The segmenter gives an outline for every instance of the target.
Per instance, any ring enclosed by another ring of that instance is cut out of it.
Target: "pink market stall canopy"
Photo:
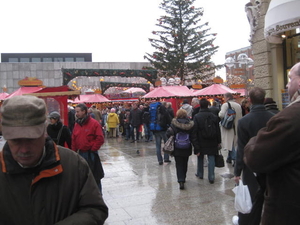
[[[0,101],[3,101],[9,94],[4,92],[2,93],[0,93]]]
[[[241,96],[245,96],[245,89],[231,89],[234,91],[241,94],[239,95]]]
[[[155,88],[151,91],[142,97],[140,98],[161,98],[184,97],[192,97],[196,95],[187,87],[185,86],[161,86],[163,87],[159,87]]]
[[[222,95],[229,92],[230,93],[234,94],[238,94],[237,92],[221,84],[212,84],[212,85],[203,89],[199,90],[193,92],[194,96],[203,96],[218,95]]]
[[[90,94],[88,95],[81,95],[74,100],[73,103],[98,103],[111,102],[111,101],[102,95],[98,94]]]
[[[13,97],[14,96],[18,96],[22,95],[36,92],[44,88],[40,87],[27,87],[23,86],[25,87],[21,87],[17,90],[6,97],[7,98]]]

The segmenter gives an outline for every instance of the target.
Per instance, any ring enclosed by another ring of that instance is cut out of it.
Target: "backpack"
[[[150,118],[150,130],[153,131],[161,131],[164,129],[160,126],[159,122],[159,119],[161,119],[161,117],[159,114],[159,110],[158,110],[161,104],[160,102],[154,102],[150,104],[150,110],[149,108]],[[160,118],[158,118],[159,116]]]
[[[227,112],[226,112],[224,117],[221,121],[221,124],[224,128],[229,129],[233,128],[234,122],[236,116],[236,112],[235,111],[231,106],[229,102],[226,103],[228,103],[228,107]]]
[[[149,109],[150,115],[150,130],[153,131],[162,131],[167,130],[167,129],[170,124],[172,119],[168,112],[166,108],[162,106],[160,102],[155,102],[150,104],[150,111]]]
[[[214,121],[213,115],[208,115],[205,119],[203,123],[203,126],[201,130],[201,136],[205,139],[212,139],[216,137],[217,133],[216,128],[217,130],[216,125]]]
[[[176,132],[175,141],[175,148],[180,149],[187,149],[191,147],[191,143],[189,138],[189,134],[185,132],[178,132],[177,134]]]

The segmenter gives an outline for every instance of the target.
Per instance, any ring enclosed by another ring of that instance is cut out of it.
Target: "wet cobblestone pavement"
[[[145,142],[143,139],[139,142],[131,143],[120,137],[107,139],[99,152],[105,172],[105,178],[102,179],[103,197],[109,208],[109,217],[104,225],[196,225],[228,225],[232,224],[232,217],[237,214],[234,208],[234,195],[231,189],[234,187],[233,174],[233,167],[227,163],[224,168],[215,168],[215,184],[210,184],[207,178],[207,167],[204,168],[205,174],[203,181],[195,176],[197,161],[197,157],[193,154],[189,160],[189,166],[184,190],[180,190],[177,182],[174,158],[171,158],[171,163],[158,164],[155,147],[155,142]],[[223,152],[224,159],[228,152]]]

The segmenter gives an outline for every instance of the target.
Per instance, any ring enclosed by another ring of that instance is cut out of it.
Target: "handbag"
[[[171,154],[174,152],[174,137],[175,136],[171,135],[164,145],[163,150],[164,153]]]
[[[218,154],[215,155],[215,167],[221,168],[225,166],[224,159],[222,154],[220,150],[219,149]]]
[[[239,185],[233,188],[232,190],[235,194],[235,201],[234,205],[236,210],[241,213],[246,214],[250,213],[252,208],[252,203],[250,193],[247,185],[243,185],[243,184],[242,180],[239,180]]]

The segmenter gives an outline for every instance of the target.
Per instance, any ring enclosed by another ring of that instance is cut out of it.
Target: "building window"
[[[20,62],[30,62],[29,58],[20,58]]]
[[[73,58],[67,57],[65,58],[65,62],[74,62],[74,58],[72,57]]]
[[[10,58],[9,57],[8,62],[18,62],[18,58]]]
[[[83,57],[76,57],[76,62],[84,62],[85,61]]]
[[[43,62],[52,62],[52,58],[43,58]]]
[[[54,62],[63,62],[63,58],[54,58]]]
[[[32,58],[32,60],[30,61],[35,62],[41,62],[41,58]]]

